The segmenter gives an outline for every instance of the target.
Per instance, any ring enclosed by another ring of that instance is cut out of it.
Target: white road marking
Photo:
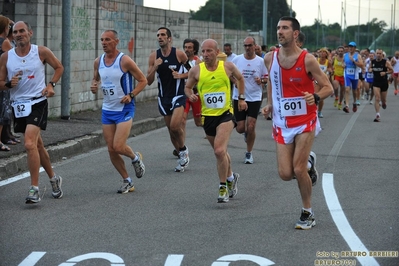
[[[361,112],[364,107],[364,103],[358,107],[358,112],[354,113],[348,122],[348,123],[335,143],[327,159],[327,170],[333,172],[331,173],[323,173],[322,182],[322,187],[326,202],[333,220],[342,236],[349,246],[352,251],[364,251],[368,253],[367,249],[353,230],[343,211],[334,187],[334,176],[333,174],[335,167],[335,163],[342,146]],[[360,256],[356,259],[363,265],[372,266],[380,264],[372,257],[367,256]]]
[[[333,174],[329,173],[323,173],[322,184],[323,190],[328,208],[333,219],[340,233],[351,249],[353,251],[365,251],[369,254],[368,250],[355,233],[352,228],[343,211],[337,196],[334,186],[334,179]],[[372,265],[380,265],[373,257],[367,256],[357,256],[357,260],[363,265],[371,266]]]
[[[11,178],[6,179],[2,181],[0,181],[0,187],[3,186],[13,183],[28,177],[30,176],[30,173],[28,172],[26,172],[24,173]],[[39,174],[40,173],[44,171],[44,169],[42,166],[39,170]]]

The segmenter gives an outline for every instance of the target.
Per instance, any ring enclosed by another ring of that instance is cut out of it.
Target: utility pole
[[[267,29],[268,11],[268,0],[263,0],[263,24],[262,22],[263,30],[263,44],[266,45],[267,45],[267,33],[268,33]]]
[[[71,41],[70,43],[71,37],[71,0],[63,0],[62,3],[62,11],[63,9],[62,16],[62,59],[61,59],[64,70],[62,78],[61,89],[61,119],[68,120],[70,119],[70,103],[69,99],[70,81],[70,72],[71,66],[70,68]]]

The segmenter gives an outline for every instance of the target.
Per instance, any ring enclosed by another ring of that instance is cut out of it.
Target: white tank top
[[[124,54],[121,52],[119,54],[111,65],[105,65],[104,59],[105,53],[100,57],[99,68],[99,72],[101,79],[101,88],[104,96],[102,108],[103,110],[114,111],[122,111],[126,104],[120,103],[120,102],[123,97],[132,91],[132,85],[133,81],[132,76],[129,72],[124,73],[121,68],[120,63]]]
[[[45,78],[45,66],[40,59],[37,45],[31,44],[31,48],[29,52],[26,56],[22,57],[18,56],[15,52],[15,48],[11,49],[8,53],[8,60],[6,65],[8,73],[8,79],[11,80],[17,73],[21,73],[20,79],[17,86],[13,87],[10,91],[11,96],[10,97],[12,101],[17,101],[32,100],[36,98],[41,98],[34,101],[37,102],[44,100],[47,97],[42,97],[42,90],[46,87]]]

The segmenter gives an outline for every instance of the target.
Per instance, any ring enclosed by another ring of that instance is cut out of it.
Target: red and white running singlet
[[[269,76],[271,81],[271,88],[273,104],[273,123],[277,126],[283,128],[288,128],[297,127],[308,123],[313,120],[316,121],[317,107],[316,105],[308,105],[305,100],[303,92],[314,93],[313,81],[306,71],[305,62],[306,51],[302,51],[294,65],[289,69],[285,69],[280,66],[278,59],[278,51],[274,52]]]

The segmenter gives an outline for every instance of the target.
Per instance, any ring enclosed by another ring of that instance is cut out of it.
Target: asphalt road
[[[38,205],[26,205],[24,201],[30,181],[20,176],[0,182],[0,265],[118,265],[163,265],[167,266],[190,265],[218,266],[259,265],[323,265],[320,263],[347,263],[342,265],[399,265],[398,251],[399,247],[399,197],[397,192],[399,185],[399,115],[399,97],[390,92],[387,109],[381,111],[381,123],[374,123],[374,108],[364,101],[356,113],[347,114],[332,107],[333,98],[326,99],[321,125],[324,129],[316,139],[313,148],[317,155],[317,166],[320,176],[313,192],[313,205],[317,224],[313,229],[305,231],[295,230],[294,225],[300,215],[301,203],[296,181],[284,182],[277,175],[275,144],[271,136],[271,122],[259,117],[253,165],[244,165],[245,144],[242,135],[232,132],[229,148],[234,171],[240,174],[238,195],[225,204],[217,204],[218,183],[215,160],[211,147],[204,138],[204,132],[190,121],[187,126],[187,143],[190,153],[190,165],[184,173],[175,173],[173,169],[176,165],[167,131],[163,128],[128,139],[135,151],[143,152],[146,174],[142,179],[134,179],[137,191],[122,195],[115,193],[120,185],[120,178],[110,162],[105,147],[69,159],[54,165],[55,171],[64,178],[63,187],[64,197],[58,200],[52,199],[50,185],[45,174],[41,173],[40,188],[44,196]]]

